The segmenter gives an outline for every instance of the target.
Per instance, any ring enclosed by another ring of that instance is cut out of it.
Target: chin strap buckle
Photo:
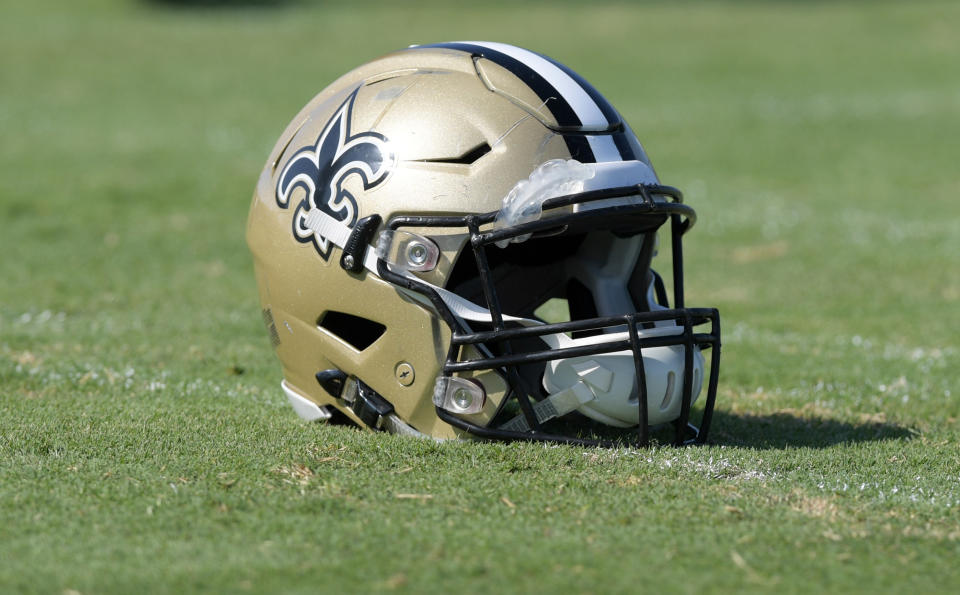
[[[317,372],[316,377],[321,386],[335,398],[343,400],[364,424],[374,429],[382,429],[386,418],[394,413],[394,406],[362,381],[348,376],[343,371],[336,369],[330,369]]]
[[[318,382],[325,391],[335,398],[341,398],[346,380],[347,376],[344,372],[338,369],[327,369],[316,373],[315,375]]]
[[[374,429],[383,429],[384,418],[394,413],[394,407],[390,403],[368,386],[358,379],[355,384],[356,388],[355,397],[350,407],[363,423]]]
[[[340,263],[342,268],[353,273],[357,273],[364,269],[365,254],[369,246],[370,240],[382,221],[381,215],[375,214],[358,220],[343,247]]]

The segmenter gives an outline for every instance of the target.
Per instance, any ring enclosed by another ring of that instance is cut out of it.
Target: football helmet
[[[675,443],[704,442],[710,425],[719,373],[720,327],[716,309],[684,307],[681,239],[697,219],[676,188],[661,184],[635,134],[607,100],[572,69],[538,53],[495,42],[454,42],[409,47],[370,62],[341,77],[313,98],[290,123],[272,150],[256,186],[247,227],[265,323],[283,368],[282,387],[295,410],[306,419],[344,418],[373,429],[437,438],[531,439],[578,444],[648,444],[651,426],[672,424]],[[661,229],[669,229],[673,307],[669,306],[665,282],[652,268]],[[707,384],[699,428],[690,423],[691,408]]]

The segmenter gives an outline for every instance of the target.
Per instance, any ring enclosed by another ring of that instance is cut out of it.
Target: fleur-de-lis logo
[[[306,226],[306,218],[311,209],[317,208],[352,228],[357,221],[357,203],[355,198],[343,185],[352,174],[360,177],[364,191],[374,187],[383,181],[393,166],[395,158],[385,137],[378,133],[368,131],[351,136],[350,131],[352,108],[359,88],[345,100],[325,126],[315,144],[300,148],[283,167],[276,188],[276,203],[282,208],[288,208],[295,190],[301,189],[306,193],[294,210],[292,225],[294,237],[302,243],[312,242],[319,255],[327,261],[332,248],[328,240]]]

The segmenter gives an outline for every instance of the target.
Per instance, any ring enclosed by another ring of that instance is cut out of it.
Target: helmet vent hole
[[[475,147],[471,148],[461,155],[457,156],[442,158],[427,158],[418,161],[433,163],[444,163],[464,165],[471,165],[477,161],[492,150],[490,146],[487,142],[483,142]]]
[[[358,351],[363,351],[372,345],[387,330],[384,325],[368,319],[342,312],[329,311],[320,316],[317,322],[318,327],[325,330],[345,342]]]
[[[663,411],[667,410],[672,402],[675,383],[675,372],[669,371],[667,378],[667,386],[660,406],[660,410]]]

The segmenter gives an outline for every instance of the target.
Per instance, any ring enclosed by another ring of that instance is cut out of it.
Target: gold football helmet
[[[247,240],[253,255],[265,323],[283,367],[282,387],[297,412],[306,419],[344,417],[369,428],[437,438],[535,439],[580,444],[648,443],[650,426],[673,423],[676,443],[704,442],[710,424],[719,372],[720,328],[716,309],[684,308],[681,238],[696,220],[677,189],[660,184],[640,143],[615,109],[582,77],[550,58],[511,45],[483,42],[455,42],[411,47],[382,57],[343,76],[313,98],[283,131],[259,179],[248,218]],[[650,266],[658,251],[658,230],[669,222],[674,306],[670,309],[664,283]],[[691,406],[707,384],[699,429],[689,422]]]

